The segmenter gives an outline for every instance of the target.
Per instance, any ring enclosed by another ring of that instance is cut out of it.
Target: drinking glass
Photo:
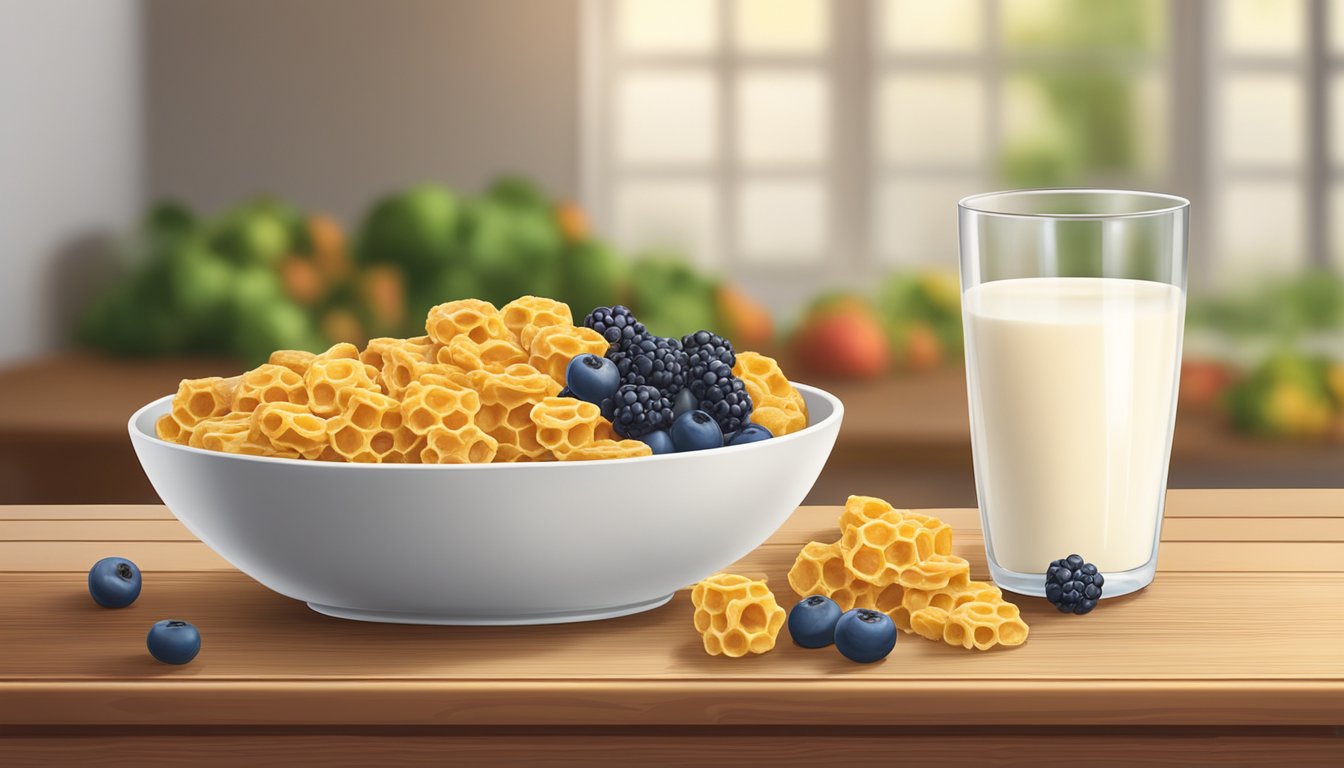
[[[1188,200],[1171,195],[1131,191],[1048,189],[979,194],[959,201],[960,268],[970,416],[976,485],[990,573],[1001,588],[1041,597],[1048,563],[1077,553],[1104,574],[1104,597],[1123,595],[1150,584],[1155,573],[1178,388],[1187,277]]]

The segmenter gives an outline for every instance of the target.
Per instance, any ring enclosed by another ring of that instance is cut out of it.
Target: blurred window
[[[1192,283],[1214,285],[1247,272],[1344,262],[1344,225],[1330,226],[1335,211],[1344,211],[1344,0],[1105,0],[587,0],[586,14],[585,196],[596,217],[627,249],[678,249],[708,267],[736,275],[779,271],[860,280],[890,268],[956,265],[956,199],[990,187],[1121,186],[1173,190],[1196,199]]]

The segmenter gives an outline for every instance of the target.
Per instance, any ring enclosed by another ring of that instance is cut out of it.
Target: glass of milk
[[[1126,191],[1049,189],[990,193],[968,197],[959,202],[960,265],[969,401],[975,474],[990,573],[1000,587],[1022,594],[1043,596],[1047,564],[1076,552],[1105,574],[1105,598],[1140,590],[1154,578],[1176,406],[1186,296],[1188,201],[1171,195]]]

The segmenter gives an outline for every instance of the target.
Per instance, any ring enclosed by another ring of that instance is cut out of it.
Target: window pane
[[[739,238],[742,255],[748,262],[776,264],[817,262],[822,259],[827,243],[827,202],[822,183],[814,180],[751,180],[741,184],[738,197]]]
[[[718,44],[717,10],[715,0],[618,0],[615,27],[618,47],[629,52],[642,53],[707,53]]]
[[[697,264],[710,266],[715,260],[717,222],[714,192],[710,183],[697,180],[649,180],[624,182],[616,188],[613,209],[616,239],[620,246],[631,251],[666,249],[682,254]]]
[[[1158,0],[1006,0],[1001,3],[1003,38],[1007,49],[1032,52],[1043,48],[1089,50],[1101,48],[1126,51],[1155,51],[1161,48],[1166,37],[1166,4]]]
[[[616,91],[616,123],[617,156],[624,162],[661,164],[709,162],[716,158],[717,95],[715,83],[706,69],[687,72],[639,72],[626,75],[618,84]]]
[[[820,51],[827,46],[829,34],[829,8],[824,0],[738,0],[736,18],[736,43],[744,51],[755,53],[806,53]]]
[[[974,52],[980,44],[983,21],[981,0],[941,0],[937,2],[926,0],[884,0],[879,8],[881,44],[884,51],[899,53],[914,52]]]
[[[1239,278],[1301,267],[1307,263],[1303,242],[1303,212],[1301,190],[1293,181],[1268,181],[1264,182],[1234,182],[1225,186],[1222,195],[1218,220],[1221,247],[1215,269],[1210,271],[1225,282],[1234,282]]]
[[[998,170],[1003,182],[1015,186],[1063,186],[1114,182],[1118,179],[1144,180],[1162,174],[1168,123],[1165,85],[1158,74],[1134,76],[1106,69],[1022,74],[1008,78],[1003,93],[1003,125]]]
[[[738,155],[748,165],[767,165],[816,163],[822,161],[827,153],[829,111],[826,84],[818,72],[758,72],[746,73],[739,78],[738,103],[739,114],[738,135]]]
[[[1301,156],[1303,133],[1302,84],[1292,75],[1268,74],[1251,74],[1227,77],[1222,84],[1220,113],[1217,122],[1222,134],[1222,155],[1227,163],[1251,165],[1260,164],[1286,165],[1295,164]]]
[[[968,166],[978,162],[983,155],[983,117],[984,113],[983,86],[976,78],[960,75],[900,75],[886,77],[880,86],[877,129],[881,158],[889,162],[923,165],[936,164]]]
[[[1344,166],[1344,75],[1336,75],[1332,78],[1329,95],[1330,121],[1330,133],[1328,140],[1332,161],[1337,166]],[[1344,13],[1344,6],[1340,9]]]
[[[1209,6],[1220,18],[1220,34],[1225,50],[1232,53],[1265,54],[1294,54],[1303,50],[1306,27],[1305,4],[1302,0],[1222,0]]]
[[[1331,192],[1330,211],[1329,249],[1333,266],[1339,273],[1344,274],[1344,184],[1334,184]]]
[[[1328,0],[1326,8],[1329,25],[1329,44],[1335,53],[1344,52],[1344,0]]]
[[[886,181],[879,189],[874,212],[874,236],[879,258],[890,265],[904,267],[930,265],[953,267],[957,266],[957,200],[983,190],[978,180],[972,177],[938,178],[911,176]]]

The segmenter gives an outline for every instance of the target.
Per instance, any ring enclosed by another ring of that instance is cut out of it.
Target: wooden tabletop
[[[832,649],[802,650],[782,635],[775,652],[744,659],[708,657],[692,627],[689,596],[683,590],[663,609],[607,622],[520,628],[458,628],[367,624],[324,617],[249,580],[200,544],[163,507],[0,507],[0,617],[0,725],[497,725],[927,725],[1008,724],[1340,726],[1344,718],[1344,491],[1171,491],[1157,581],[1139,594],[1108,600],[1085,618],[1058,614],[1044,600],[1017,598],[1032,633],[1025,646],[978,654],[904,635],[885,663],[849,664]],[[784,575],[804,541],[835,538],[836,508],[804,507],[764,545],[731,568],[736,572],[765,575],[783,604],[794,601]],[[138,602],[124,610],[99,609],[88,597],[84,574],[96,558],[126,555],[142,566],[145,588]],[[203,634],[203,650],[193,664],[171,668],[148,657],[143,640],[151,622],[170,617],[192,621]],[[956,528],[956,553],[971,559],[974,576],[985,576],[984,553],[974,510],[933,510]]]

